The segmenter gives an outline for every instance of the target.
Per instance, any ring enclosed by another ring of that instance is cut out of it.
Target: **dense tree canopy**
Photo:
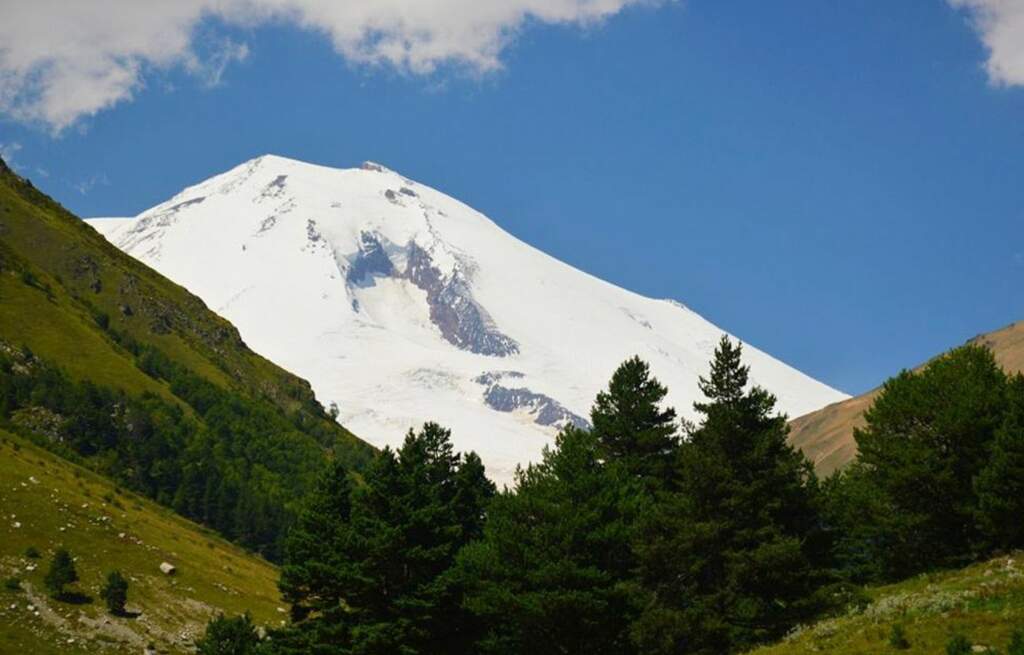
[[[845,567],[856,575],[894,580],[932,567],[958,565],[976,558],[985,548],[986,535],[978,525],[987,525],[992,538],[1008,546],[1017,538],[1002,531],[1009,525],[997,517],[1011,508],[999,497],[1021,479],[1014,462],[1021,438],[1014,414],[1023,387],[1010,383],[987,348],[970,345],[953,350],[916,372],[906,371],[886,382],[872,407],[865,414],[866,427],[855,432],[860,453],[856,464],[829,486],[833,516],[840,539],[839,550]]]
[[[727,654],[782,635],[797,622],[808,619],[820,609],[815,592],[827,582],[827,545],[820,527],[818,486],[809,462],[786,442],[788,430],[785,416],[775,413],[775,397],[758,387],[748,387],[748,369],[741,364],[741,348],[723,337],[716,351],[709,377],[699,382],[707,401],[694,406],[704,419],[692,429],[678,452],[678,490],[663,496],[647,516],[637,542],[645,610],[634,627],[634,635],[643,652]]]
[[[985,545],[1003,549],[1024,547],[1024,375],[1018,374],[1007,384],[1006,407],[1002,422],[996,432],[990,447],[988,459],[974,480],[974,489],[977,496],[977,517]]]
[[[330,467],[314,490],[288,539],[280,589],[293,606],[294,625],[278,637],[281,651],[311,653],[460,653],[472,643],[471,622],[462,605],[462,591],[450,572],[458,550],[482,532],[486,505],[494,494],[494,485],[485,478],[479,458],[473,453],[462,457],[452,451],[450,432],[430,422],[417,433],[410,432],[397,452],[386,448],[366,472],[363,483],[353,487],[341,466]]]
[[[554,448],[545,451],[542,461],[519,472],[514,488],[499,495],[491,506],[482,540],[462,550],[457,573],[468,589],[467,606],[485,627],[478,649],[486,653],[631,653],[627,627],[633,614],[625,584],[633,562],[631,548],[632,526],[645,501],[639,481],[629,476],[624,468],[601,461],[601,445],[593,434],[568,426],[558,437]]]

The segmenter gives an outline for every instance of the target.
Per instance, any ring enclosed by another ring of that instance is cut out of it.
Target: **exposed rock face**
[[[131,230],[126,233],[126,239],[139,246],[145,246],[149,254],[157,259],[161,254],[161,247],[160,238],[166,230],[177,222],[179,212],[184,209],[201,204],[206,200],[205,195],[180,202],[161,210],[157,211],[134,224]]]
[[[279,175],[264,187],[258,199],[260,201],[269,198],[278,198],[282,196],[285,191],[285,185],[288,175]]]
[[[385,251],[378,237],[365,231],[361,233],[360,249],[355,257],[351,259],[348,271],[346,275],[347,282],[351,285],[360,286],[371,283],[374,276],[391,277],[395,275],[395,267]]]
[[[10,418],[13,424],[45,437],[54,442],[59,442],[63,441],[62,431],[65,421],[64,417],[43,407],[34,406],[15,411]]]
[[[511,412],[525,408],[534,418],[535,423],[546,426],[554,426],[560,428],[570,424],[588,430],[591,426],[587,420],[572,412],[555,400],[547,395],[534,392],[524,387],[510,387],[498,383],[505,378],[522,379],[524,375],[515,371],[504,371],[502,372],[491,372],[480,375],[474,381],[486,387],[484,393],[485,403],[494,410],[505,412]]]
[[[102,281],[100,277],[100,269],[99,265],[93,257],[88,254],[84,255],[73,257],[69,265],[71,276],[75,279],[84,279],[88,281],[89,288],[95,293],[100,293],[102,290]]]
[[[475,301],[470,288],[457,269],[446,277],[434,264],[430,253],[411,240],[404,248],[389,247],[380,235],[362,232],[357,255],[350,257],[346,278],[349,284],[355,286],[372,286],[374,277],[389,277],[408,280],[426,293],[431,322],[436,325],[445,339],[459,348],[478,354],[502,357],[520,352],[515,340],[501,333],[495,326],[484,308]],[[405,269],[400,271],[387,253],[389,249],[404,256]]]
[[[312,244],[317,244],[322,240],[322,236],[317,228],[316,221],[312,219],[308,219],[306,228],[308,241]]]
[[[433,266],[430,254],[412,242],[408,245],[407,268],[403,276],[427,293],[431,321],[440,329],[443,336],[450,342],[460,348],[478,354],[502,357],[520,352],[518,345],[514,340],[499,332],[484,309],[472,298],[471,291],[457,271],[446,278]]]
[[[199,204],[205,201],[205,197],[197,197],[174,205],[159,214],[162,216],[169,216],[176,213],[182,209],[197,204]]]

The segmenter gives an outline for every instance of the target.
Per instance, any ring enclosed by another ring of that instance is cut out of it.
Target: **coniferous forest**
[[[476,455],[453,453],[448,430],[428,422],[397,450],[385,449],[360,477],[336,460],[326,467],[286,536],[279,589],[292,610],[287,626],[260,638],[247,617],[217,617],[198,646],[201,653],[481,653],[496,654],[589,653],[737,653],[780,638],[796,627],[864,602],[862,584],[896,581],[922,571],[962,565],[1024,545],[1024,377],[1004,375],[987,349],[968,345],[888,381],[856,436],[861,457],[848,469],[820,481],[804,455],[787,444],[787,418],[777,413],[771,392],[749,384],[740,346],[723,337],[700,387],[705,399],[696,405],[699,421],[682,423],[663,402],[667,391],[638,357],[622,363],[592,407],[592,429],[565,428],[540,461],[519,471],[512,489],[495,490]]]

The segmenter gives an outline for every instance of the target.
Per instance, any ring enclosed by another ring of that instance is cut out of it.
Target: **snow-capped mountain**
[[[676,301],[648,299],[583,273],[519,241],[480,213],[446,195],[370,162],[357,169],[336,169],[265,155],[183,191],[170,200],[129,219],[93,219],[88,221],[117,246],[203,298],[209,306],[235,324],[250,347],[310,381],[321,402],[338,407],[340,422],[378,446],[399,444],[409,428],[431,419],[451,428],[458,449],[478,451],[495,480],[508,482],[516,465],[534,460],[563,424],[586,424],[590,405],[620,361],[636,353],[649,362],[655,375],[670,388],[669,400],[683,416],[690,416],[698,382],[723,331]],[[780,409],[795,417],[848,397],[747,345],[744,353],[755,381],[778,395]]]

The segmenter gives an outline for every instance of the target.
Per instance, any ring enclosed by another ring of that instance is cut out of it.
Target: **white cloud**
[[[951,5],[968,11],[973,25],[987,49],[989,54],[986,64],[986,70],[992,84],[1008,86],[1024,85],[1024,0],[949,0]]]
[[[628,5],[657,2],[653,0],[149,0],[143,3],[136,0],[0,0],[0,112],[19,120],[41,122],[56,131],[132,97],[145,83],[147,71],[181,66],[212,86],[218,84],[227,65],[247,57],[248,46],[228,40],[197,44],[196,26],[206,18],[216,18],[230,25],[254,27],[270,22],[289,22],[326,36],[340,55],[358,64],[385,65],[416,74],[430,73],[445,64],[456,64],[482,74],[501,67],[501,54],[528,21],[587,26],[615,14]]]
[[[109,186],[110,183],[108,178],[105,173],[97,173],[76,183],[72,184],[72,187],[78,191],[82,195],[88,195],[91,190],[97,186]]]
[[[214,40],[210,47],[210,51],[204,58],[191,53],[186,63],[186,69],[192,74],[198,77],[209,87],[214,87],[220,84],[225,70],[231,63],[245,60],[249,54],[249,47],[243,43],[238,43],[228,38]]]
[[[15,161],[16,154],[22,147],[20,143],[14,142],[9,142],[7,143],[0,143],[0,159],[3,159],[9,167],[16,168]]]

